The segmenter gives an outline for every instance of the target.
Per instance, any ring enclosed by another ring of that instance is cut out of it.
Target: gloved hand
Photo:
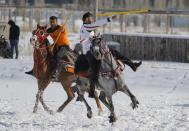
[[[60,31],[63,33],[65,33],[63,32],[65,31],[63,27]]]

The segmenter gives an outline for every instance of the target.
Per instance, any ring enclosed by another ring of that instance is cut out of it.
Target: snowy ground
[[[41,105],[39,105],[39,109],[37,114],[33,114],[32,112],[35,100],[35,96],[37,91],[37,86],[36,79],[30,76],[25,75],[23,71],[30,70],[33,64],[32,57],[23,57],[22,59],[16,60],[6,60],[0,59],[0,131],[11,130],[25,131],[36,130],[34,131],[43,130],[51,130],[58,131],[56,130],[86,131],[90,130],[99,131],[131,131],[135,130],[140,131],[178,131],[188,131],[189,129],[189,74],[188,64],[175,63],[145,62],[135,74],[132,70],[128,68],[125,69],[125,79],[130,89],[138,99],[140,103],[139,108],[133,111],[130,105],[130,98],[124,94],[119,92],[114,95],[113,99],[118,120],[114,125],[109,124],[108,120],[109,112],[105,106],[101,105],[104,111],[102,116],[98,116],[98,110],[94,100],[86,97],[92,108],[93,114],[93,119],[88,119],[86,115],[86,109],[83,103],[75,102],[75,99],[68,105],[62,113],[55,113],[53,116],[44,111]],[[61,85],[57,83],[51,83],[44,93],[44,99],[48,106],[55,111],[64,101],[67,97]]]

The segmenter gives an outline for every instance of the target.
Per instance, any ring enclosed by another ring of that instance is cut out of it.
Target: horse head
[[[109,51],[109,49],[105,43],[102,37],[103,36],[97,35],[99,36],[95,36],[92,38],[90,38],[91,44],[90,50],[92,55],[98,60],[102,60],[104,58],[104,54],[105,56]]]
[[[40,76],[38,70],[39,66],[41,66],[42,67],[40,71],[45,72],[46,72],[47,68],[47,61],[51,59],[50,58],[48,54],[52,53],[50,51],[49,52],[50,44],[47,38],[48,37],[47,30],[46,32],[47,28],[46,24],[45,26],[40,26],[38,23],[37,28],[37,29],[32,32],[33,36],[31,37],[30,41],[34,48],[34,55],[35,71],[38,78]]]
[[[30,38],[30,42],[34,47],[35,48],[39,48],[43,46],[43,44],[45,44],[47,43],[43,41],[47,38],[47,31],[46,33],[47,25],[43,26],[39,26],[41,25],[37,24],[37,29],[33,31],[32,32],[33,36]]]

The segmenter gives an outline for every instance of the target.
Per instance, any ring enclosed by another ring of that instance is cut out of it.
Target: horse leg
[[[110,113],[109,120],[110,118],[109,122],[112,123],[116,121],[117,119],[117,118],[114,112],[114,107],[112,99],[112,96],[108,96],[107,98],[110,108]]]
[[[38,108],[39,98],[40,91],[39,89],[36,95],[36,100],[35,105],[33,111],[33,113],[36,113]]]
[[[75,92],[77,92],[79,100],[80,101],[82,102],[83,101],[87,109],[87,117],[90,118],[92,117],[92,113],[91,108],[84,97],[84,91],[83,94],[80,94],[81,90],[80,92],[77,86],[73,87],[75,88],[72,87],[72,91],[74,89]]]
[[[103,111],[100,103],[97,91],[95,91],[94,94],[94,98],[96,102],[97,106],[99,110],[98,115],[100,116],[101,115]]]
[[[66,106],[70,101],[71,103],[71,101],[75,96],[70,85],[68,86],[66,86],[62,81],[61,83],[62,85],[67,94],[68,97],[66,101],[58,108],[57,112],[61,112]]]
[[[84,97],[84,96],[81,95],[80,98],[82,99],[86,106],[87,110],[87,116],[88,118],[92,118],[92,113],[91,108],[88,104]]]
[[[105,106],[109,109],[111,113],[109,117],[110,118],[109,122],[111,123],[115,122],[118,118],[116,116],[114,112],[114,107],[112,101],[112,97],[111,97],[107,98],[105,92],[103,91],[101,91],[100,94],[99,98]],[[106,97],[108,100],[108,103],[106,99]]]
[[[97,106],[97,107],[99,110],[98,115],[100,116],[101,115],[103,111],[100,103],[97,91],[95,91],[94,94],[94,98],[96,102]],[[86,90],[88,93],[90,89],[88,88]]]
[[[120,89],[120,91],[128,95],[130,98],[132,102],[131,105],[133,109],[137,108],[139,103],[135,96],[133,95],[127,86],[128,85],[124,85],[123,88]]]
[[[103,91],[101,91],[99,97],[99,98],[104,105],[110,110],[110,108],[109,104],[106,100],[105,92]]]
[[[42,87],[40,88],[39,99],[45,111],[50,112],[48,113],[53,114],[53,111],[49,109],[49,108],[45,103],[43,97],[43,93],[46,88],[50,82],[51,81],[47,80],[45,81],[41,81],[37,84],[41,85],[38,87]]]

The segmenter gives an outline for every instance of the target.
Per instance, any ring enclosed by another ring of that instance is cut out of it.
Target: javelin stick
[[[120,12],[108,13],[102,14],[98,14],[95,16],[99,16],[112,15],[116,15],[123,14],[136,13],[141,13],[150,12],[150,10],[142,10],[138,11],[132,11],[124,12]]]
[[[56,44],[62,32],[60,31],[57,37],[57,38],[51,48],[51,51],[53,51],[54,47]],[[62,30],[65,26],[71,15],[72,11],[72,9],[68,16],[62,28]]]

